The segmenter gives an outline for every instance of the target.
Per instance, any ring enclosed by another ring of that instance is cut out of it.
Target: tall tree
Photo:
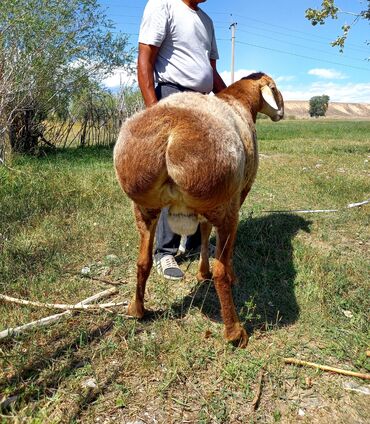
[[[97,0],[1,0],[0,5],[0,145],[4,140],[5,132],[8,128],[12,150],[23,152],[31,152],[42,137],[42,120],[51,112],[68,103],[73,93],[102,79],[116,67],[131,66],[133,52],[129,49],[128,38],[122,34],[114,35],[112,23],[107,18]]]
[[[323,25],[328,18],[334,19],[338,19],[338,14],[346,14],[352,17],[352,24],[344,24],[342,27],[342,34],[337,37],[331,44],[333,46],[338,46],[341,52],[343,51],[345,43],[349,34],[350,30],[356,22],[361,19],[370,20],[370,0],[365,1],[360,3],[365,5],[360,7],[364,10],[357,12],[349,11],[345,11],[338,7],[336,0],[322,0],[321,8],[315,9],[310,8],[306,10],[306,18],[311,21],[314,26],[318,24]]]

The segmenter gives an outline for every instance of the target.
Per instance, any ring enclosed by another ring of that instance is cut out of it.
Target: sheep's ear
[[[273,94],[272,91],[268,85],[266,85],[261,88],[261,90],[263,99],[265,100],[268,105],[277,111],[279,110],[278,106],[277,105]]]

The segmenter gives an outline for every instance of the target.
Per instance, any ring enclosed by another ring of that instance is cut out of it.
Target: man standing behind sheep
[[[212,91],[216,93],[227,87],[216,70],[216,61],[219,57],[215,37],[214,29],[212,21],[205,12],[200,9],[197,5],[207,0],[149,0],[145,8],[141,24],[139,38],[138,75],[139,86],[146,106],[150,107],[163,98],[177,92],[194,91],[206,94]],[[156,237],[156,244],[154,256],[157,269],[164,278],[175,280],[181,279],[184,275],[173,256],[177,253],[180,242],[180,236],[172,232],[167,222],[168,208],[162,210],[157,226]],[[194,249],[200,246],[200,235],[199,227],[197,233],[189,237],[186,244],[186,249]]]

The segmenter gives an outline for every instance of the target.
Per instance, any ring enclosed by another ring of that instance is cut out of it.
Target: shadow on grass
[[[293,239],[300,230],[309,232],[310,222],[298,216],[290,214],[273,214],[265,217],[244,219],[239,224],[237,239],[234,251],[234,267],[238,280],[233,289],[234,301],[241,320],[246,323],[247,330],[251,333],[256,328],[267,329],[271,326],[282,326],[294,323],[299,315],[299,308],[295,297],[294,286],[296,272],[293,259]],[[206,281],[198,284],[195,288],[180,304],[176,304],[172,307],[175,317],[184,316],[192,306],[198,308],[211,320],[221,321],[220,306],[213,282]]]
[[[52,342],[49,353],[40,352],[40,356],[22,368],[18,369],[14,374],[0,379],[0,393],[5,392],[10,387],[14,386],[11,397],[15,397],[14,401],[5,406],[0,403],[0,413],[5,412],[10,406],[15,412],[26,403],[40,399],[43,395],[52,396],[63,380],[75,373],[77,369],[82,367],[91,362],[93,351],[91,348],[91,355],[80,354],[81,344],[90,345],[104,337],[113,327],[113,321],[111,320],[99,325],[86,332],[78,334],[75,338],[65,340],[58,346],[57,340],[53,340],[56,345],[54,350]],[[4,344],[9,348],[16,343],[16,339],[11,339]],[[55,370],[55,364],[59,361],[63,364],[59,369]]]

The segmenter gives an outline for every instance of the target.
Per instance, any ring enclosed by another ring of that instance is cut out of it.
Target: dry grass
[[[2,422],[59,423],[123,423],[139,421],[146,423],[368,423],[370,416],[366,395],[345,390],[342,383],[357,380],[282,364],[282,357],[291,356],[361,372],[370,371],[365,351],[368,347],[368,207],[319,215],[271,214],[265,210],[343,207],[352,202],[369,198],[368,141],[370,123],[346,123],[286,121],[276,125],[263,120],[259,125],[261,164],[256,184],[242,209],[234,260],[239,281],[233,292],[240,315],[252,337],[246,351],[224,344],[217,297],[210,281],[198,285],[195,279],[198,258],[182,262],[187,277],[180,283],[164,282],[153,272],[148,283],[147,306],[154,312],[144,321],[129,320],[120,315],[82,313],[56,325],[0,343],[0,398],[17,397],[0,415]],[[129,202],[121,193],[115,180],[109,148],[64,151],[41,158],[17,158],[11,165],[24,173],[0,170],[0,288],[2,293],[41,301],[74,303],[102,289],[105,284],[78,276],[82,267],[89,266],[93,276],[125,281],[114,300],[129,299],[135,286],[135,265],[138,239]],[[0,328],[17,325],[45,316],[47,312],[24,307],[0,304]],[[264,375],[260,404],[257,411],[252,411],[252,402],[257,389],[259,372],[263,367]]]

